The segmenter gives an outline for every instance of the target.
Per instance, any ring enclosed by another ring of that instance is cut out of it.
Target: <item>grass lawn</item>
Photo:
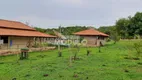
[[[91,48],[92,52],[89,56],[86,56],[86,48],[81,48],[80,52],[78,54],[79,59],[75,61],[73,61],[72,66],[69,66],[69,62],[70,62],[69,58],[71,54],[69,49],[64,49],[63,51],[63,57],[58,57],[57,50],[53,50],[41,52],[34,52],[29,54],[29,59],[23,60],[18,60],[18,56],[16,55],[6,56],[0,57],[0,80],[11,80],[15,78],[15,80],[142,80],[142,56],[140,60],[129,59],[125,59],[125,57],[135,57],[136,51],[132,48],[131,47],[135,41],[121,41],[115,44],[111,43],[107,43],[107,45],[101,48],[101,53],[98,52],[98,48]]]

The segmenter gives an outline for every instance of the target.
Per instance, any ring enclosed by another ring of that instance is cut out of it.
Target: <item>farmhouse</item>
[[[104,45],[105,44],[105,40],[109,35],[103,33],[91,28],[92,29],[84,30],[79,32],[73,33],[78,36],[79,36],[84,39],[86,40],[87,44],[87,46],[97,46]]]
[[[25,48],[29,47],[27,48],[33,47],[36,43],[40,43],[45,42],[50,39],[51,40],[55,38],[56,37],[48,34],[47,34],[36,31],[35,29],[27,25],[20,22],[14,21],[4,20],[0,19],[0,50],[3,49],[16,49]]]

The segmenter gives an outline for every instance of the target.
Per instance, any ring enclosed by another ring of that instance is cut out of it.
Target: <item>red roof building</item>
[[[38,31],[37,31],[33,28],[27,25],[20,22],[15,21],[5,20],[0,19],[0,49],[5,48],[3,49],[8,48],[6,49],[13,48],[24,48],[28,46],[30,44],[32,44],[30,42],[41,41],[42,43],[41,39],[52,38],[56,38],[56,36],[53,36],[48,34],[42,33]]]
[[[19,36],[34,37],[56,37],[48,34],[42,33],[38,31],[37,31],[33,28],[20,22],[5,20],[0,20],[0,36]]]
[[[84,36],[82,35],[86,36],[84,35],[93,36],[102,36],[106,37],[110,36],[106,34],[101,32],[94,29],[90,29],[86,30],[74,33],[76,35]]]
[[[75,35],[83,37],[86,41],[87,39],[87,45],[90,46],[97,46],[104,45],[105,41],[105,37],[106,38],[110,36],[106,34],[91,28],[91,29],[80,31],[73,34]]]

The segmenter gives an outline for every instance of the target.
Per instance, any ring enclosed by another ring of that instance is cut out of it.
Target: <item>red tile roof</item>
[[[73,33],[76,35],[81,35],[79,36],[87,35],[85,36],[89,35],[87,36],[92,35],[98,35],[107,37],[110,36],[106,34],[101,32],[94,29],[87,29],[89,30],[84,30],[79,32]]]
[[[20,22],[7,20],[0,19],[0,27],[8,28],[21,29],[31,30],[35,30],[35,29],[27,25]]]
[[[20,30],[16,29],[18,30],[12,29],[0,28],[0,35],[3,36],[19,36],[32,37],[56,37],[48,34],[47,34],[36,31]]]
[[[4,20],[0,20],[0,35],[3,36],[19,36],[34,37],[55,37],[57,36],[53,36],[48,34],[42,33],[38,31],[35,30],[35,29],[28,26],[20,22],[12,21]]]

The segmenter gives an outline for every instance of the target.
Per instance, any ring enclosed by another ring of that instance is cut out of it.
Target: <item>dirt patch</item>
[[[18,50],[1,50],[0,52],[0,56],[10,55],[15,54],[19,54],[21,52]]]

